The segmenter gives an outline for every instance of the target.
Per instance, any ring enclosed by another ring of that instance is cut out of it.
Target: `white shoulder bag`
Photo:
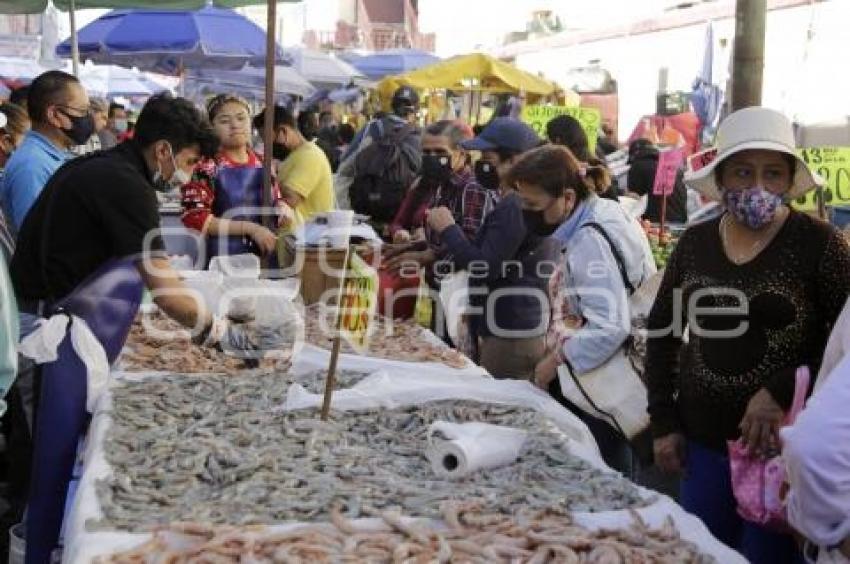
[[[584,226],[594,228],[608,242],[628,292],[631,323],[631,335],[624,345],[610,358],[597,368],[581,375],[572,374],[567,365],[559,366],[558,373],[562,394],[571,402],[587,413],[610,423],[630,439],[642,432],[649,424],[647,389],[642,379],[646,336],[646,321],[661,282],[662,272],[657,273],[635,289],[629,280],[622,255],[602,227],[595,223],[589,223]]]

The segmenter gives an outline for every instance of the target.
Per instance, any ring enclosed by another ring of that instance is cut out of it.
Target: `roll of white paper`
[[[436,475],[451,479],[460,478],[480,470],[495,468],[513,463],[518,457],[526,438],[527,433],[519,429],[476,422],[461,424],[437,421],[430,426],[429,445],[426,454]],[[439,433],[448,440],[441,440],[434,438],[434,433]]]

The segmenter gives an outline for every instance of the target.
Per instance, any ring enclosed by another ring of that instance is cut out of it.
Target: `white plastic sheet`
[[[70,322],[70,334],[74,351],[86,367],[87,373],[87,395],[86,408],[89,413],[93,413],[97,402],[109,382],[109,363],[104,349],[87,324],[81,317],[57,314],[47,319],[42,319],[37,322],[38,327],[21,341],[18,348],[21,354],[39,364],[54,362],[58,359],[58,349],[67,334]]]
[[[348,409],[346,401],[356,409],[371,401],[371,407],[419,404],[442,399],[462,399],[524,406],[537,409],[546,414],[565,435],[570,452],[599,467],[604,467],[592,438],[584,424],[545,394],[527,382],[500,380],[471,375],[459,377],[449,367],[442,367],[443,374],[435,367],[423,373],[411,373],[412,364],[353,357],[354,363],[344,354],[339,368],[346,370],[363,370],[364,366],[374,366],[378,372],[355,386],[356,391],[342,390],[335,394],[334,409]],[[89,562],[93,557],[133,547],[148,539],[148,535],[94,532],[85,531],[85,521],[102,516],[94,485],[98,479],[108,476],[110,471],[103,454],[103,441],[111,421],[108,411],[111,406],[111,395],[107,392],[93,421],[83,474],[70,519],[63,561],[68,563]],[[683,537],[699,545],[703,551],[725,564],[746,563],[744,559],[714,539],[699,520],[687,514],[669,498],[657,495],[657,502],[637,512],[652,526],[661,526],[667,516],[672,516]],[[579,523],[593,529],[626,526],[632,521],[628,510],[593,514],[577,513],[575,517]],[[313,370],[320,361],[315,350],[296,361],[296,370]],[[303,390],[301,402],[308,397],[312,406],[321,398]],[[129,378],[138,379],[157,376],[149,374],[134,374]],[[644,489],[646,497],[656,495]],[[358,524],[368,524],[371,520],[361,520]]]

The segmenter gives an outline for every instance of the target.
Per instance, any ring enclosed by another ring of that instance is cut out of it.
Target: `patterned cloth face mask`
[[[774,219],[778,210],[783,203],[783,197],[775,194],[762,187],[757,186],[746,189],[724,189],[723,194],[723,203],[728,212],[732,214],[738,222],[746,225],[752,229],[758,230],[771,223]]]

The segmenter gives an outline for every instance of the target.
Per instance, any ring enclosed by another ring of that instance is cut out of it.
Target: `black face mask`
[[[543,211],[523,210],[523,219],[528,232],[543,237],[547,237],[553,234],[558,227],[558,224],[548,224],[545,220]]]
[[[274,159],[281,161],[285,160],[290,154],[290,150],[282,143],[274,142],[272,146],[272,155]]]
[[[71,121],[72,125],[71,129],[62,128],[63,133],[67,136],[77,145],[82,145],[86,143],[94,132],[95,128],[94,119],[90,113],[83,116],[74,116],[61,112]]]
[[[422,175],[435,181],[440,182],[446,182],[451,176],[452,172],[451,161],[451,157],[444,155],[423,155],[422,162]]]
[[[480,185],[487,189],[496,190],[500,187],[500,180],[496,165],[489,162],[480,160],[476,162],[474,170],[475,176]]]

